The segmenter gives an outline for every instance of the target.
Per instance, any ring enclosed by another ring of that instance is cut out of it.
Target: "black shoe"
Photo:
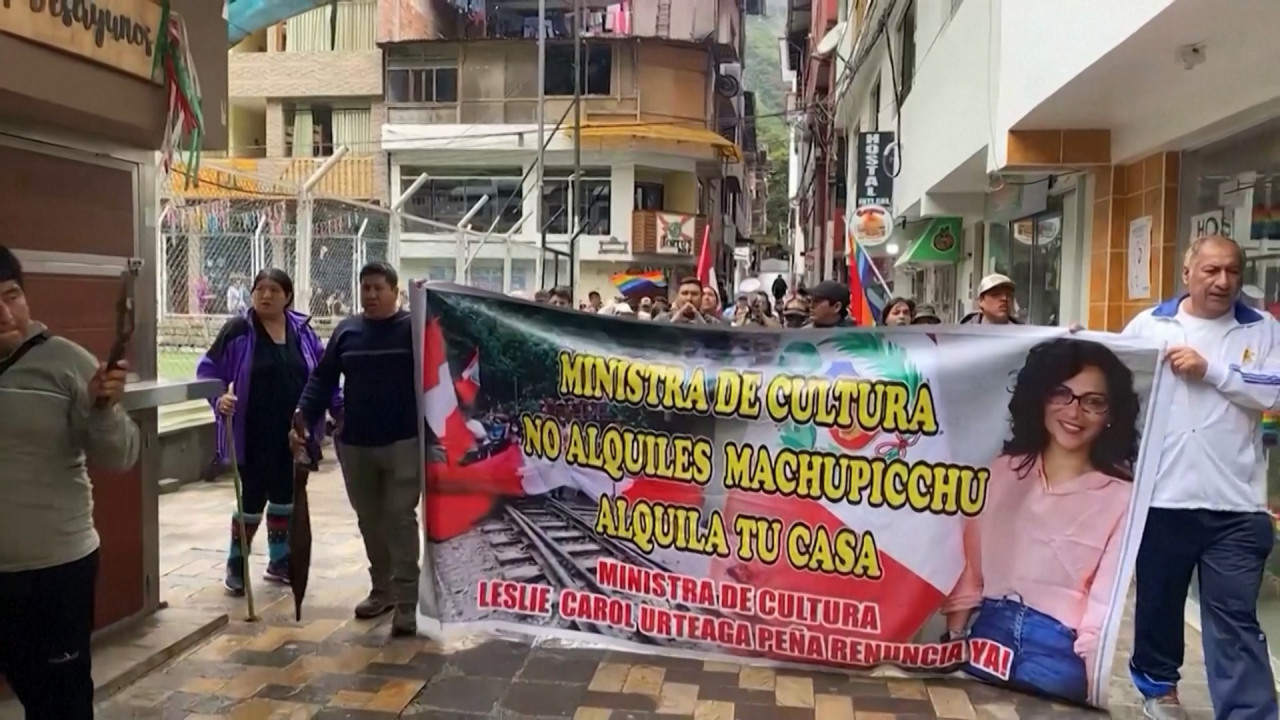
[[[416,635],[417,630],[416,619],[416,607],[411,604],[395,605],[394,612],[391,624],[391,635],[394,637],[400,637]]]
[[[224,580],[224,586],[227,592],[232,596],[239,597],[245,595],[244,568],[243,562],[236,560],[228,560],[226,572]]]
[[[372,591],[366,599],[357,604],[354,611],[355,617],[361,619],[371,619],[382,615],[392,610],[393,606],[386,594],[378,591]]]
[[[270,582],[287,585],[291,583],[291,578],[288,557],[280,560],[269,562],[264,573],[264,579]]]

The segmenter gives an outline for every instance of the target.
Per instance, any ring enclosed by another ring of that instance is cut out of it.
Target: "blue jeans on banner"
[[[1025,604],[1016,595],[998,599],[984,598],[969,633],[969,640],[989,640],[1011,650],[1012,658],[1007,681],[972,663],[964,665],[964,671],[978,679],[1027,691],[1040,693],[1085,704],[1088,696],[1088,679],[1084,661],[1075,651],[1076,632],[1055,619]]]

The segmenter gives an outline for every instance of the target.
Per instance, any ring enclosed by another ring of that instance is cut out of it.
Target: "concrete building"
[[[692,271],[704,237],[715,245],[721,278],[732,277],[732,248],[751,235],[754,140],[750,94],[742,91],[743,5],[741,0],[581,0],[577,17],[568,2],[549,2],[546,76],[538,78],[537,4],[520,0],[480,2],[384,3],[379,19],[379,39],[386,55],[384,147],[389,156],[391,197],[410,190],[399,231],[401,265],[406,274],[436,280],[453,280],[504,292],[573,283],[577,297],[594,290],[607,297],[617,293],[609,279],[617,272],[662,269],[671,278]],[[534,166],[538,155],[537,103],[539,81],[545,86],[545,181],[540,198]],[[583,27],[581,129],[574,128],[573,33]],[[570,185],[576,135],[581,156],[581,227],[575,228]],[[490,198],[469,221],[475,233],[462,240],[451,230],[484,195]]]
[[[319,194],[369,201],[385,201],[385,163],[379,162],[377,128],[381,121],[382,54],[375,42],[377,3],[373,0],[341,0],[331,5],[311,10],[254,33],[231,49],[228,56],[229,134],[229,157],[240,161],[225,166],[263,178],[302,183],[336,147],[346,146],[350,152],[320,184]],[[219,162],[210,162],[211,169],[219,169]]]
[[[1280,308],[1280,76],[1262,70],[1280,63],[1280,50],[1269,31],[1280,21],[1280,5],[1263,0],[1223,3],[1176,0],[1037,2],[1006,0],[879,0],[841,9],[829,44],[841,90],[836,121],[853,143],[859,132],[893,131],[898,144],[891,205],[900,225],[880,252],[896,249],[895,291],[940,306],[952,321],[972,306],[975,285],[984,274],[1000,271],[1015,280],[1021,316],[1029,323],[1059,325],[1077,322],[1092,329],[1118,331],[1138,312],[1180,291],[1183,252],[1194,237],[1220,231],[1241,242],[1249,255],[1244,277],[1273,313]],[[1280,575],[1269,575],[1260,605],[1265,631],[1280,633]],[[962,236],[954,246],[933,242],[942,223]],[[1272,495],[1280,495],[1279,470],[1271,474]],[[847,174],[855,177],[859,159],[849,156]]]
[[[1177,290],[1181,252],[1193,235],[1220,224],[1256,253],[1247,276],[1274,304],[1280,281],[1270,254],[1271,175],[1280,103],[1280,80],[1255,71],[1280,57],[1264,30],[1280,11],[1274,4],[1256,0],[1223,5],[1185,0],[1144,0],[1126,3],[1082,2],[1050,6],[1006,0],[902,0],[858,4],[839,27],[835,64],[842,93],[836,120],[853,143],[857,133],[877,129],[897,132],[899,168],[893,181],[892,214],[902,225],[895,234],[897,292],[946,306],[953,317],[972,306],[975,282],[987,272],[1005,272],[1019,284],[1018,302],[1026,321],[1044,324],[1080,323],[1115,331],[1144,306]],[[920,252],[922,234],[938,218],[952,219],[964,229],[954,253]],[[847,173],[855,175],[857,159],[849,156]]]
[[[182,172],[171,173],[164,199],[175,207],[163,214],[162,295],[165,346],[204,347],[210,339],[203,317],[231,312],[230,296],[262,267],[280,267],[292,273],[303,309],[321,317],[335,314],[329,307],[353,308],[356,303],[356,269],[364,260],[387,256],[387,213],[371,206],[387,204],[387,165],[379,147],[383,86],[382,53],[376,43],[377,3],[373,0],[339,0],[248,34],[227,52],[227,119],[229,142],[227,153],[203,158],[197,184],[190,184]],[[308,194],[310,204],[299,202],[303,185],[324,166],[328,170]],[[342,147],[346,153],[334,163],[325,164]]]

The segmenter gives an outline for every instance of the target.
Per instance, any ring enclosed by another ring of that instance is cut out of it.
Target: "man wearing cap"
[[[1015,283],[1007,276],[999,273],[992,273],[982,279],[978,288],[978,310],[965,316],[961,321],[962,324],[1019,324],[1013,316]]]
[[[848,286],[833,280],[827,280],[821,282],[809,291],[810,305],[810,320],[806,327],[817,328],[850,327],[855,325],[848,316],[848,305],[850,297],[850,291]]]

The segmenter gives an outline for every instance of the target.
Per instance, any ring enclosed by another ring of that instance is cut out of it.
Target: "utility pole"
[[[545,175],[545,97],[547,36],[546,23],[546,0],[538,0],[538,58],[537,133],[538,152],[536,162],[536,180],[537,204],[536,215],[540,229],[539,253],[535,263],[538,280],[538,287],[542,288],[545,278],[545,257],[547,249],[547,218],[543,218],[543,211]]]
[[[571,188],[572,216],[571,241],[569,247],[569,286],[573,288],[576,280],[577,240],[582,231],[583,218],[581,214],[582,196],[581,192],[582,180],[581,145],[582,115],[581,108],[583,89],[582,85],[585,68],[583,61],[583,42],[582,37],[585,27],[581,0],[573,0],[574,56],[574,165]]]

